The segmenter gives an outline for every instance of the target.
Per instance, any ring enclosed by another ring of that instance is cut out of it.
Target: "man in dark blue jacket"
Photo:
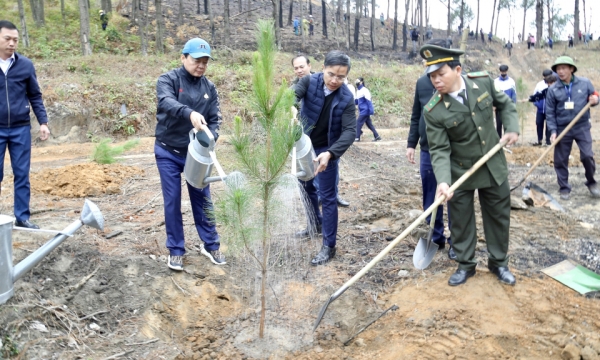
[[[418,143],[420,146],[420,173],[423,191],[423,208],[426,209],[434,203],[437,187],[437,183],[431,162],[427,137],[425,121],[423,115],[423,107],[428,104],[436,90],[426,73],[417,80],[412,111],[411,120],[407,142],[407,150],[406,155],[409,162],[415,165],[415,150]],[[443,205],[440,205],[437,210],[432,241],[438,245],[440,250],[445,248],[446,240],[449,246],[448,257],[453,260],[456,260],[456,255],[452,247],[450,238],[446,239],[444,235]],[[427,43],[436,45],[444,42],[444,40],[433,40]],[[431,215],[426,220],[429,224]]]
[[[581,110],[589,103],[593,106],[598,104],[599,97],[592,84],[587,78],[575,76],[577,68],[572,58],[565,56],[560,56],[553,65],[552,70],[557,73],[560,80],[548,88],[546,96],[546,125],[551,134],[550,140],[553,143],[558,133],[562,132]],[[596,168],[592,146],[590,111],[588,110],[556,145],[554,152],[554,166],[560,188],[560,198],[567,201],[570,197],[571,187],[568,181],[568,162],[573,142],[576,141],[580,151],[580,159],[585,170],[586,184],[593,198],[600,198],[600,189],[594,177]]]
[[[5,151],[8,146],[14,177],[14,213],[16,220],[15,226],[36,229],[40,228],[29,221],[30,215],[29,203],[30,199],[30,186],[29,177],[31,153],[31,130],[30,109],[33,109],[40,127],[40,140],[46,140],[49,136],[48,119],[32,61],[16,52],[19,35],[18,30],[15,25],[8,21],[0,19],[0,159],[4,164]],[[0,183],[3,178],[3,165],[0,165]]]
[[[178,271],[183,270],[183,257],[185,253],[183,224],[181,208],[181,174],[184,168],[189,142],[189,132],[194,128],[200,131],[207,127],[217,140],[221,117],[219,98],[215,85],[204,76],[210,58],[211,50],[207,42],[198,37],[187,41],[182,51],[181,60],[183,66],[159,76],[157,87],[157,116],[156,139],[154,150],[161,181],[164,202],[165,222],[167,237],[166,245],[169,250],[168,267]],[[214,222],[207,216],[206,211],[213,206],[210,196],[210,185],[200,190],[187,183],[196,230],[204,244],[200,252],[209,258],[214,264],[221,265],[225,264],[225,258],[221,252],[219,239]]]
[[[548,69],[544,69],[542,75],[542,80],[536,84],[533,94],[530,96],[529,101],[533,103],[537,107],[536,118],[537,138],[537,142],[532,144],[535,146],[539,146],[542,145],[542,140],[544,137],[544,126],[546,118],[545,107],[545,101],[548,85],[545,78],[553,74],[552,70]],[[550,134],[546,125],[545,137],[546,141],[546,145],[550,145]]]
[[[336,181],[339,159],[353,143],[356,131],[356,121],[354,97],[351,91],[343,84],[351,68],[350,59],[346,54],[339,51],[331,51],[325,56],[323,72],[305,76],[294,86],[296,97],[302,101],[301,116],[304,131],[310,138],[317,156],[315,160],[317,166],[314,179],[306,182],[300,181],[310,200],[316,221],[317,229],[322,228],[323,245],[320,251],[311,261],[311,265],[320,265],[326,263],[335,256],[338,221],[338,210],[336,198]],[[319,182],[323,213],[319,209],[317,191],[314,185],[315,180]],[[310,233],[310,228],[301,232],[302,235]]]

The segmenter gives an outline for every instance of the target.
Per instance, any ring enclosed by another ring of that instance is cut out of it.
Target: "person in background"
[[[309,200],[316,219],[317,230],[322,229],[323,243],[320,251],[311,261],[312,266],[323,265],[335,257],[338,225],[338,207],[336,203],[337,192],[336,187],[339,159],[353,143],[356,130],[356,122],[354,97],[350,90],[343,84],[351,68],[350,58],[342,52],[334,50],[328,53],[325,58],[322,72],[303,77],[294,87],[296,98],[302,102],[300,114],[304,131],[310,138],[317,156],[315,160],[316,168],[314,179],[300,182],[304,189]],[[322,213],[319,207],[317,190],[313,184],[319,181],[319,190],[322,202]],[[310,236],[311,230],[308,228],[296,234],[297,238]]]
[[[107,27],[108,21],[108,17],[106,13],[102,10],[100,10],[99,12],[100,14],[100,18],[103,32],[104,31],[105,31]]]
[[[548,37],[547,43],[550,50],[554,49],[553,48],[553,41],[551,37]]]
[[[574,43],[573,38],[571,34],[569,34],[568,37],[568,47],[570,48],[574,47]]]
[[[293,23],[294,30],[294,34],[297,36],[299,35],[299,31],[300,23],[298,16],[295,16]]]
[[[43,102],[42,93],[38,83],[34,66],[31,60],[16,52],[19,39],[19,31],[14,24],[6,20],[0,20],[0,160],[0,184],[4,176],[4,162],[6,149],[8,148],[14,180],[14,199],[13,210],[16,220],[14,226],[24,228],[39,229],[38,225],[30,222],[30,197],[31,193],[29,176],[31,159],[31,122],[30,113],[32,109],[40,126],[40,140],[44,141],[48,139],[50,133],[47,114]]]
[[[314,19],[312,15],[309,15],[309,36],[313,36],[314,34]]]
[[[491,43],[493,38],[493,35],[491,31],[488,33],[488,42]]]
[[[382,14],[381,12],[380,17],[381,26],[385,26],[385,20],[383,12]]]
[[[544,127],[546,118],[545,107],[546,92],[549,85],[547,81],[551,75],[556,80],[551,69],[545,69],[542,73],[542,80],[537,83],[533,93],[528,100],[537,107],[536,118],[537,137],[537,141],[531,145],[538,146],[542,145],[542,140],[544,136]],[[550,145],[550,133],[546,125],[545,140],[546,145]]]
[[[552,70],[556,72],[560,80],[548,88],[546,99],[546,123],[551,135],[550,139],[553,144],[557,135],[564,130],[573,119],[588,103],[595,107],[598,103],[599,95],[588,78],[573,75],[578,70],[572,58],[567,56],[562,56],[557,58],[552,66]],[[561,200],[569,200],[572,188],[568,181],[568,163],[573,141],[576,141],[580,151],[580,159],[585,171],[586,184],[593,198],[600,198],[600,189],[594,177],[596,167],[593,153],[590,116],[589,109],[557,144],[554,150],[554,166],[557,177]]]
[[[531,49],[534,50],[535,50],[535,46],[536,40],[534,36],[530,34],[529,40],[531,45]]]
[[[373,142],[382,140],[371,121],[371,117],[374,113],[374,108],[372,102],[371,92],[366,88],[363,77],[358,77],[355,82],[357,89],[355,100],[355,104],[358,106],[359,114],[357,121],[356,135],[355,142],[359,142],[362,134],[362,127],[366,124],[368,128],[372,131],[374,138]]]
[[[500,65],[499,70],[500,72],[500,76],[494,80],[495,89],[503,91],[512,101],[512,102],[516,104],[517,100],[516,85],[513,79],[509,77],[507,73],[508,69],[509,69],[507,65]],[[502,137],[502,129],[503,121],[501,118],[501,113],[497,108],[496,113],[496,127],[499,137]]]
[[[165,228],[167,237],[166,244],[169,251],[168,266],[171,270],[182,271],[185,252],[184,228],[181,207],[181,195],[182,191],[181,174],[184,169],[190,139],[189,134],[193,128],[199,131],[210,130],[216,141],[222,117],[218,93],[214,84],[205,77],[211,55],[211,48],[205,40],[198,38],[193,38],[184,45],[180,59],[182,66],[161,75],[157,82],[157,121],[154,150],[157,167],[159,172],[164,203]],[[213,206],[210,193],[210,184],[201,190],[186,182],[196,230],[203,244],[200,252],[216,265],[226,265],[225,257],[220,250],[220,240],[215,225],[209,214]]]
[[[411,30],[410,35],[411,33],[411,39],[413,47],[413,53],[416,53],[420,34],[419,33],[418,29],[415,27],[414,26]]]
[[[505,47],[508,51],[509,57],[513,56],[512,55],[512,51],[513,45],[510,41],[510,39],[505,45]]]
[[[480,28],[480,37],[483,44],[485,44],[485,40],[484,33],[482,28]]]

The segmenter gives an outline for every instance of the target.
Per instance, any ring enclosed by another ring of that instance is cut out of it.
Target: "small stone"
[[[597,352],[589,346],[587,346],[583,348],[581,352],[581,356],[583,360],[599,360],[600,358]]]
[[[191,342],[195,342],[197,339],[197,337],[189,337],[188,336],[187,341]]]
[[[354,342],[357,347],[365,347],[366,345],[364,339],[360,338],[359,338],[354,341],[356,342]]]
[[[588,340],[587,345],[592,348],[592,349],[596,351],[596,353],[600,354],[600,341],[596,340]]]
[[[409,271],[405,270],[400,270],[398,273],[398,277],[403,278],[404,278],[409,276]]]
[[[318,347],[315,347],[314,351],[318,353],[319,353],[323,352],[323,348],[319,347],[321,346],[316,346]]]
[[[561,353],[561,358],[564,360],[580,360],[581,355],[579,347],[572,343],[568,343]]]
[[[448,356],[448,360],[455,360],[456,359],[456,355],[452,355],[454,354]]]
[[[148,256],[153,260],[156,260],[157,256],[156,258],[156,255],[152,254]]]
[[[210,355],[210,357],[214,359],[214,358],[218,357],[217,356],[216,352],[211,352]]]

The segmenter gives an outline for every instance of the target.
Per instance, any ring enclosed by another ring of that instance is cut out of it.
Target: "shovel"
[[[417,245],[413,254],[413,263],[415,267],[420,270],[423,270],[429,266],[433,259],[436,253],[439,248],[439,245],[433,242],[432,239],[436,217],[437,211],[437,206],[433,209],[430,221],[430,228],[426,238],[420,237]]]
[[[330,297],[321,309],[319,313],[313,329],[315,331],[322,319],[329,305],[339,297],[351,286],[362,277],[385,256],[402,240],[414,229],[445,200],[446,196],[439,196],[432,205],[428,208],[406,229],[385,248],[362,269],[350,279]],[[449,189],[449,193],[453,192],[459,187],[497,152],[508,143],[506,139],[495,146],[475,163],[472,168],[460,177]]]
[[[541,162],[545,157],[556,145],[586,112],[590,109],[591,105],[589,102],[576,116],[568,125],[558,136],[554,141],[544,152],[536,161],[522,179],[514,186],[509,190],[512,191],[519,187],[525,180]]]

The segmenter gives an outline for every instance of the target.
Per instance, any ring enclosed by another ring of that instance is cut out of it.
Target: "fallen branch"
[[[182,287],[177,284],[172,276],[170,276],[170,277],[173,282],[177,287],[178,288],[181,290],[184,295],[188,295],[190,294],[186,292]]]
[[[162,194],[162,190],[161,190],[147,203],[140,208],[133,212],[134,215],[138,213],[144,209],[146,207],[152,203],[156,198]]]
[[[134,352],[134,350],[130,350],[125,352],[124,352],[113,355],[109,357],[103,359],[103,360],[107,360],[116,359],[120,357],[125,356],[133,352]]]
[[[389,308],[383,312],[376,318],[370,322],[365,326],[362,328],[355,334],[345,342],[344,341],[344,346],[346,346],[357,336],[365,330],[371,325],[378,320],[383,316],[390,310],[394,311],[398,309],[398,305],[394,305]]]
[[[144,345],[156,342],[160,339],[156,338],[148,341],[144,342],[137,343],[125,344],[125,346],[131,346],[140,345]]]
[[[106,310],[102,310],[104,311],[99,311],[83,317],[78,319],[80,321],[82,321],[93,317],[100,314],[108,313],[110,311]]]
[[[87,281],[93,277],[100,268],[100,266],[98,266],[92,273],[85,277],[78,283],[75,285],[70,287],[69,290],[72,291],[77,290],[83,286]]]

